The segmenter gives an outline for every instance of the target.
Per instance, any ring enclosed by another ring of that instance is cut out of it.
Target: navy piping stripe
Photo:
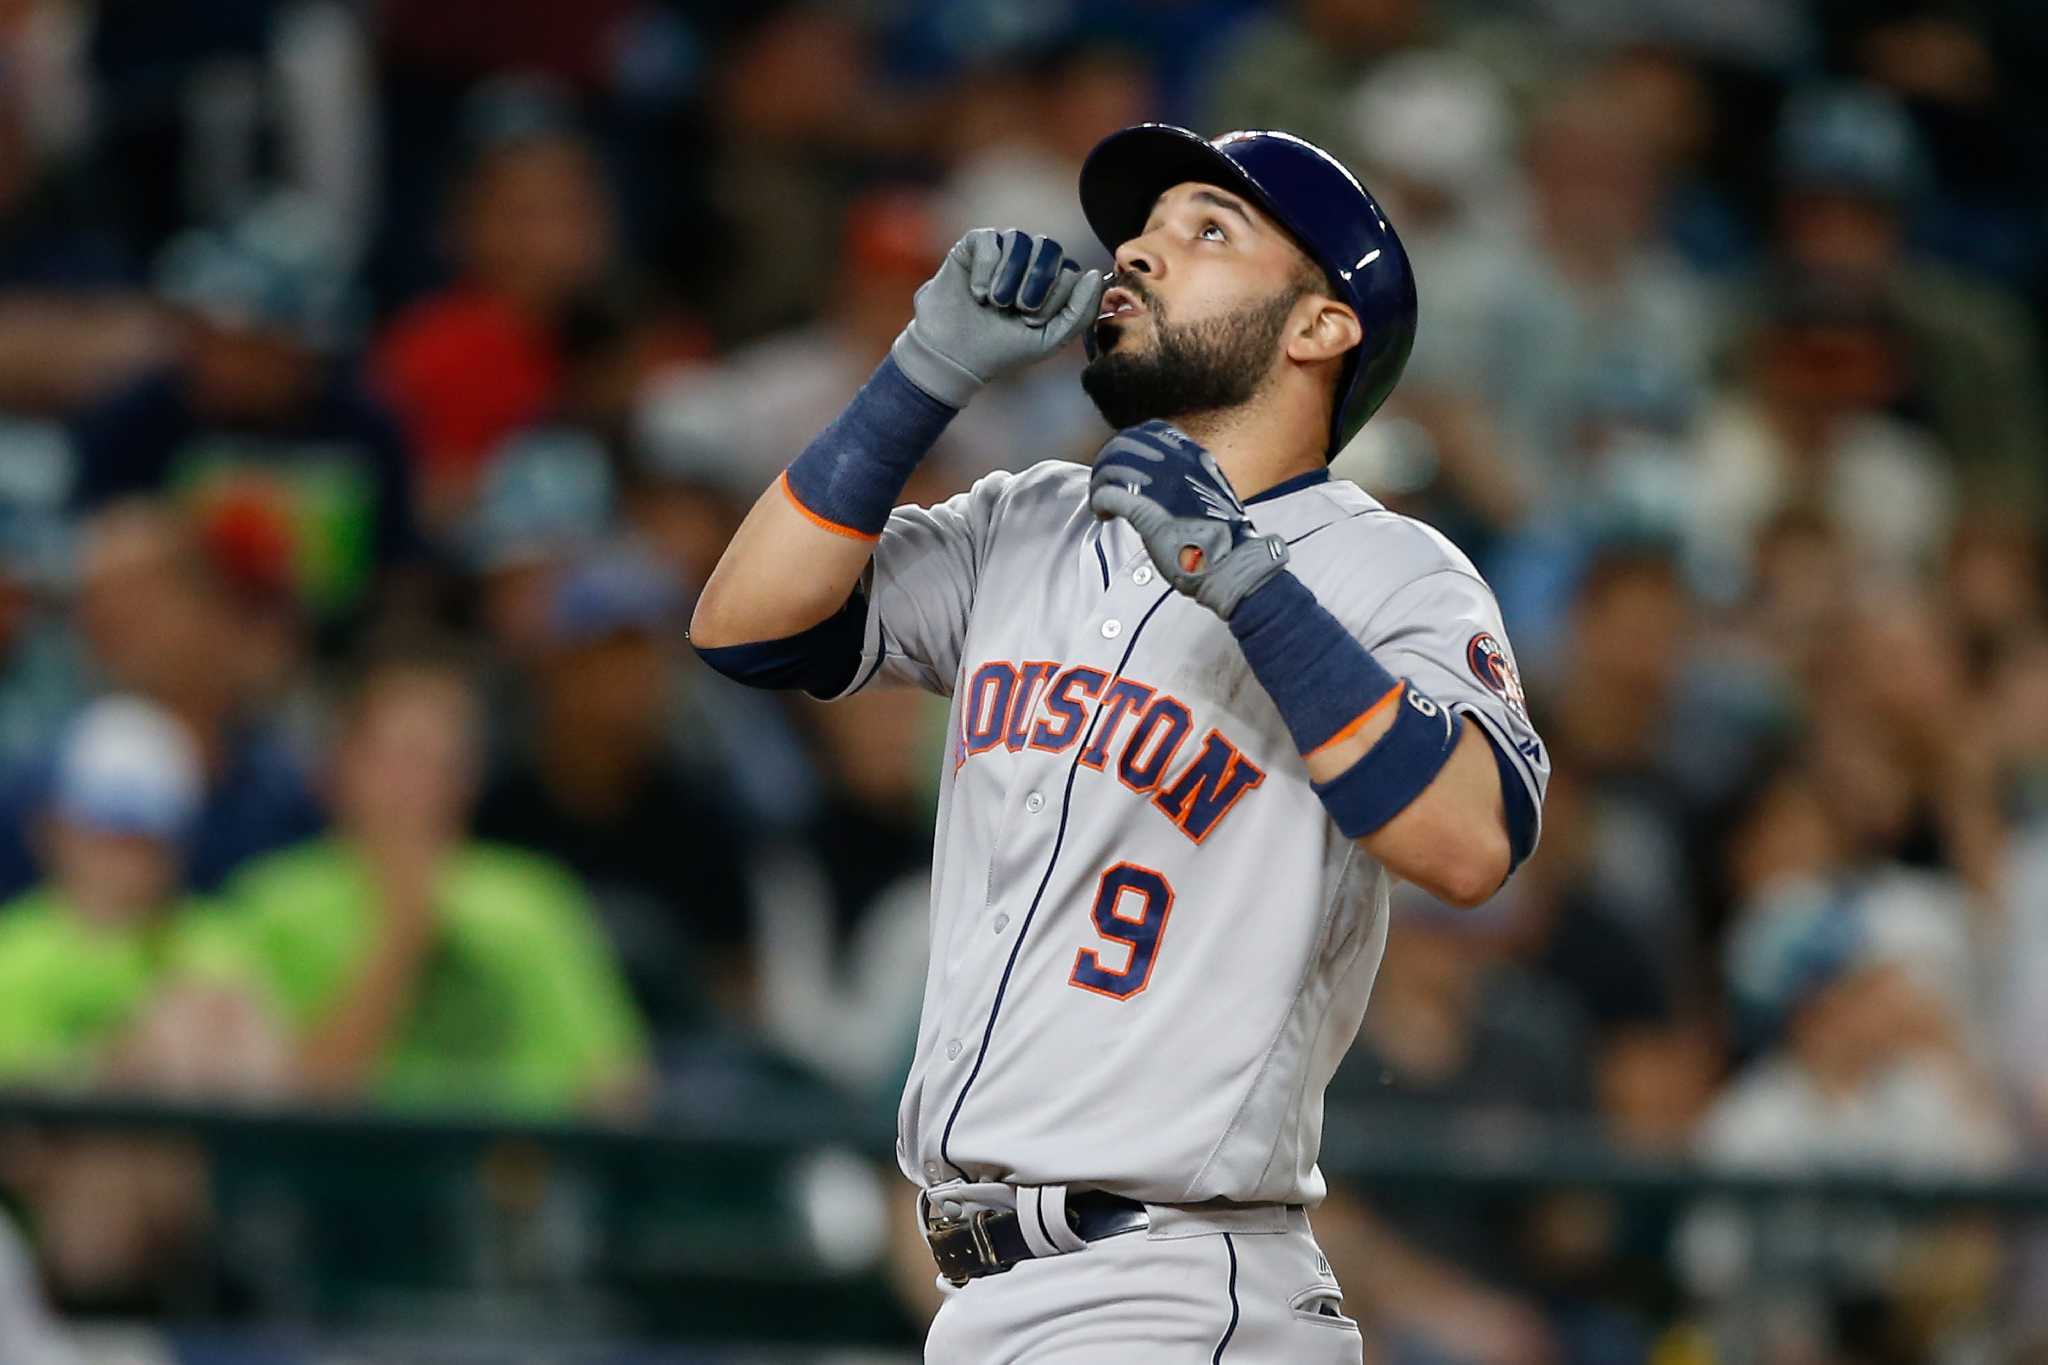
[[[1343,518],[1324,523],[1286,541],[1287,545],[1292,546],[1329,527],[1360,517],[1387,510],[1383,508],[1373,508],[1353,513]]]
[[[951,1111],[941,1136],[941,1157],[965,1180],[969,1173],[950,1157],[950,1137],[965,1101],[987,1057],[989,1040],[992,1036],[1015,964],[1060,856],[1071,808],[1071,799],[1081,754],[1085,752],[1105,708],[1099,700],[1088,728],[1074,752],[1061,801],[1060,818],[1052,852],[1008,956],[972,1068]],[[1106,695],[1110,685],[1121,678],[1142,631],[1162,604],[1176,593],[1169,587],[1158,597],[1133,630],[1114,674],[1105,682],[1102,695]]]
[[[1038,1193],[1034,1202],[1035,1214],[1042,1236],[1048,1245],[1058,1246],[1051,1237],[1044,1218],[1044,1197],[1042,1187]]]
[[[1236,1291],[1238,1264],[1231,1235],[1227,1232],[1222,1234],[1229,1257],[1229,1285],[1228,1289],[1231,1307],[1230,1321],[1212,1356],[1212,1365],[1220,1365],[1224,1352],[1232,1338],[1239,1321],[1240,1309]]]
[[[1094,541],[1094,547],[1097,555],[1101,570],[1103,585],[1105,592],[1109,586],[1110,573],[1102,543],[1102,534],[1099,529]]]

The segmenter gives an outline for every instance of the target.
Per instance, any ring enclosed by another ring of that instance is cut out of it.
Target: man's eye
[[[1210,222],[1205,224],[1201,230],[1200,237],[1205,240],[1227,241],[1227,237],[1220,225]]]

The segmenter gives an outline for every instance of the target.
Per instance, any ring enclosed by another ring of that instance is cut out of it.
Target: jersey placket
[[[1105,679],[1089,701],[1079,739],[1055,751],[1031,746],[1032,714],[1023,716],[1023,743],[1000,757],[1013,774],[999,789],[1004,803],[987,867],[986,892],[976,929],[961,936],[949,983],[949,1001],[925,1091],[935,1106],[927,1117],[938,1121],[939,1157],[923,1161],[928,1179],[969,1175],[952,1161],[952,1138],[990,1050],[999,1048],[1003,1007],[1024,984],[1016,978],[1028,937],[1048,932],[1051,925],[1075,921],[1078,945],[1080,907],[1052,902],[1049,891],[1077,802],[1076,786],[1105,775],[1079,766],[1103,719],[1103,699],[1127,665],[1143,623],[1167,593],[1142,550],[1121,553],[1114,527],[1101,527],[1080,548],[1088,572],[1066,618],[1071,624],[1060,640],[1003,638],[999,645],[1019,662],[1056,661],[1054,673],[1016,705],[1036,707],[1059,674],[1077,667],[1098,671]],[[1098,565],[1109,565],[1109,588],[1102,590]]]

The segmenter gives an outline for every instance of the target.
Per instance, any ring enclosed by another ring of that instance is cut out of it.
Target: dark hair
[[[475,699],[477,671],[473,649],[455,638],[418,627],[398,627],[372,636],[349,662],[331,708],[333,734],[346,735],[358,727],[372,707],[392,688],[422,681],[445,684]]]
[[[1583,605],[1599,598],[1622,583],[1640,576],[1649,576],[1682,591],[1684,586],[1680,572],[1676,548],[1666,537],[1649,536],[1618,536],[1596,548],[1578,575],[1572,593],[1574,605]]]

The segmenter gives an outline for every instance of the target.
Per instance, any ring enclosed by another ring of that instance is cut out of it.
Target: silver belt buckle
[[[986,1223],[994,1211],[987,1208],[977,1209],[968,1220],[970,1235],[977,1253],[988,1273],[994,1273],[1001,1269],[996,1253],[986,1231]]]
[[[947,1281],[957,1287],[962,1287],[980,1275],[998,1273],[1002,1268],[986,1229],[986,1223],[997,1210],[982,1208],[963,1218],[925,1218],[925,1233],[941,1263],[941,1271]],[[973,1266],[959,1268],[957,1273],[946,1265],[947,1256],[938,1253],[938,1239],[959,1232],[964,1229],[967,1235],[967,1247],[961,1250],[972,1257]]]

